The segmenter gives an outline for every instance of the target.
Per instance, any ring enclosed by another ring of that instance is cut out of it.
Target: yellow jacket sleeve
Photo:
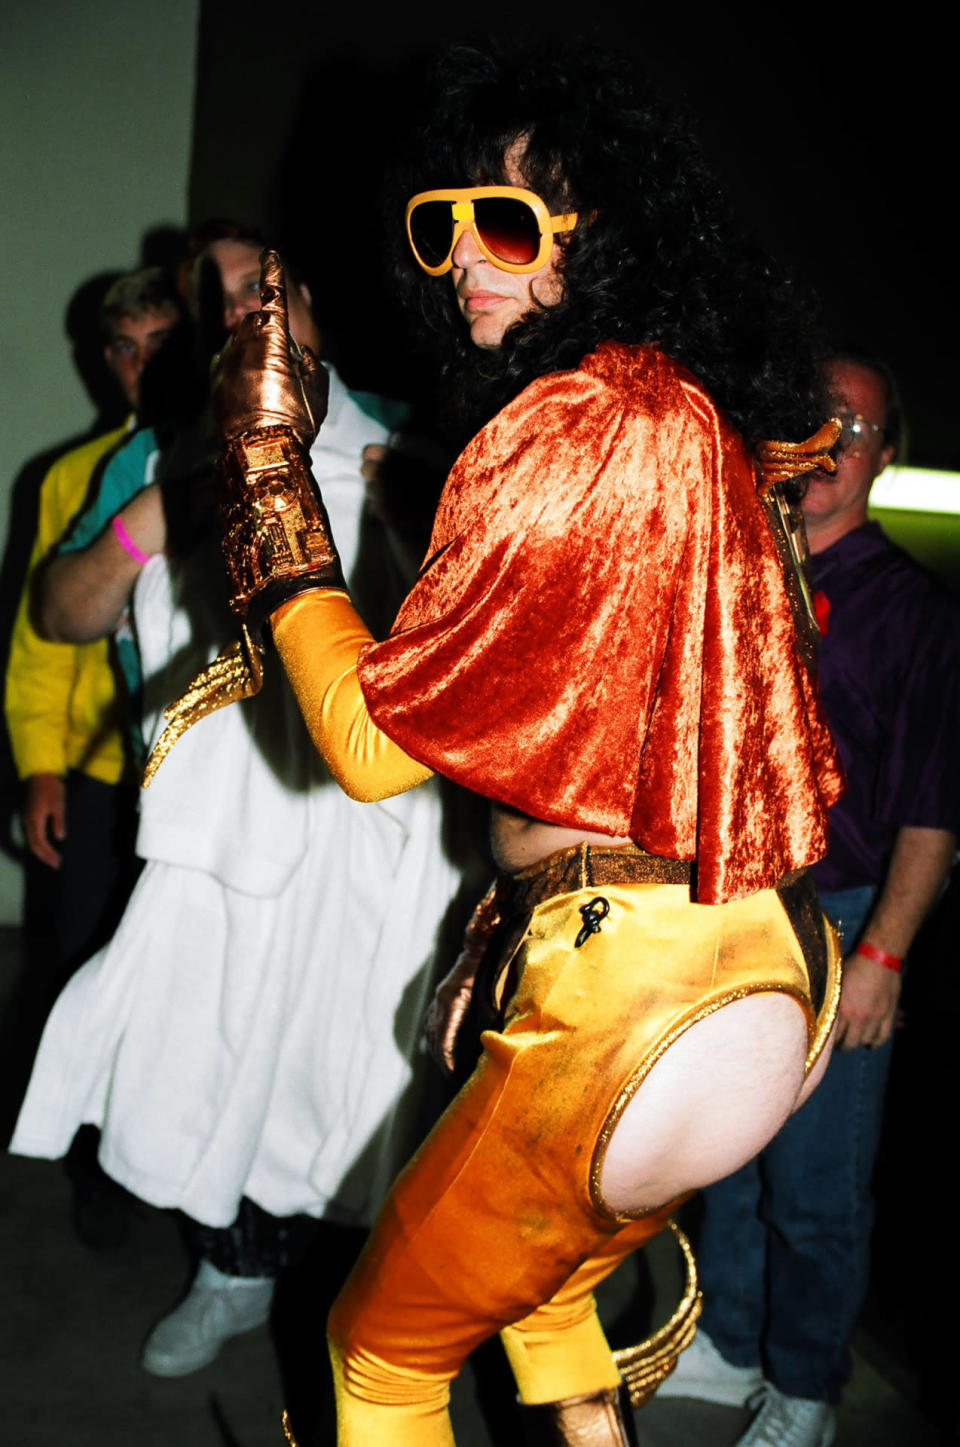
[[[103,435],[61,457],[47,473],[40,491],[37,532],[11,636],[5,693],[5,711],[15,765],[21,779],[37,773],[65,774],[68,768],[76,767],[105,782],[118,782],[124,769],[125,751],[117,720],[117,695],[107,639],[84,645],[55,644],[38,635],[31,620],[33,597],[40,569],[85,503],[94,470],[107,453],[125,437],[125,427]]]

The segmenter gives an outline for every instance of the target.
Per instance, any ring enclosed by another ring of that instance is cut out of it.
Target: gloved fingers
[[[328,375],[312,355],[296,346],[289,335],[285,281],[278,253],[265,250],[261,260],[261,309],[244,317],[231,340],[227,342],[215,364],[213,376],[213,412],[224,440],[229,440],[261,427],[289,427],[305,447],[310,446],[326,414]]]
[[[292,344],[289,331],[285,277],[278,252],[266,249],[261,256],[260,295],[261,305],[256,317],[256,326],[263,343],[263,360],[265,365],[277,367],[282,371],[291,371]]]
[[[329,388],[329,375],[309,346],[298,350],[298,367],[304,400],[313,422],[314,431],[318,430],[327,413]]]
[[[297,354],[301,376],[305,382],[311,381],[321,373],[326,380],[326,371],[322,366],[312,349],[308,345],[297,349]],[[297,345],[292,342],[293,347]]]
[[[472,994],[472,982],[453,991],[440,985],[428,1010],[424,1030],[429,1052],[434,1060],[446,1074],[453,1074],[455,1067],[455,1054],[457,1038],[467,1012]]]

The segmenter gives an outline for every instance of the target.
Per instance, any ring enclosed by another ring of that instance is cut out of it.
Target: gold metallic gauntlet
[[[147,788],[176,740],[200,719],[233,702],[254,696],[260,691],[263,674],[261,632],[269,614],[286,601],[309,589],[345,589],[342,570],[323,503],[315,486],[303,448],[290,426],[262,426],[227,441],[218,463],[218,485],[224,560],[228,577],[230,609],[244,620],[241,641],[228,644],[182,695],[165,709],[167,725],[154,747],[142,778]]]
[[[282,425],[255,429],[227,442],[219,461],[219,494],[225,563],[229,580],[231,609],[247,621],[254,633],[281,603],[312,587],[345,589],[341,565],[331,533],[328,517],[310,472],[307,458],[292,429]]]

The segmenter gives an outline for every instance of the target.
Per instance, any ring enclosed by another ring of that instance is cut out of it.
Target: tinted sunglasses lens
[[[500,260],[517,265],[529,265],[537,257],[540,246],[540,232],[536,216],[530,206],[524,201],[509,197],[475,198],[474,207],[476,228],[488,250]]]
[[[450,201],[427,201],[417,205],[410,214],[409,220],[410,232],[414,248],[419,258],[427,265],[433,267],[442,265],[450,254],[453,231],[453,219]]]

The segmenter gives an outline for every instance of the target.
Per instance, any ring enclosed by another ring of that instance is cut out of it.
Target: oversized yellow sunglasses
[[[453,252],[460,236],[470,230],[482,255],[499,269],[513,273],[530,273],[540,270],[548,262],[556,234],[573,231],[578,219],[578,212],[552,216],[543,200],[536,193],[520,187],[495,185],[425,191],[414,196],[406,207],[406,230],[416,261],[431,277],[445,274],[453,265]]]

